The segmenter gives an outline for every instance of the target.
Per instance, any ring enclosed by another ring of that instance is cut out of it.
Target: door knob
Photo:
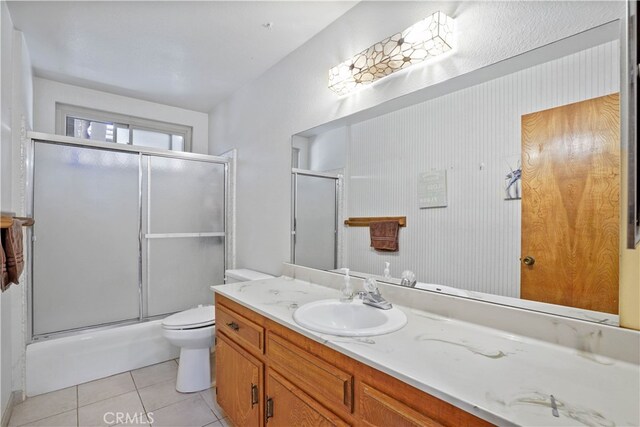
[[[531,256],[526,256],[522,261],[525,265],[530,266],[534,265],[535,263],[535,258]]]

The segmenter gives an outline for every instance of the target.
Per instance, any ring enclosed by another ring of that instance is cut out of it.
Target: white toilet
[[[207,389],[211,386],[210,375],[210,348],[214,345],[215,329],[215,312],[213,304],[183,311],[167,317],[162,321],[163,335],[170,343],[181,348],[180,355],[180,360],[176,385],[176,390],[184,393],[200,391]],[[225,283],[232,283],[273,278],[274,276],[247,269],[225,270]]]
[[[184,393],[204,390],[211,387],[210,354],[210,348],[214,345],[215,327],[215,313],[213,305],[207,305],[177,313],[167,317],[162,321],[163,335],[170,343],[181,348],[179,365],[176,386],[176,390]]]

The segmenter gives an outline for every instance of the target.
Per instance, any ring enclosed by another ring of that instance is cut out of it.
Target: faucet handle
[[[415,273],[409,270],[404,270],[401,276],[402,279],[405,279],[411,282],[413,282],[416,280],[416,276]]]
[[[415,286],[417,282],[415,273],[409,270],[404,270],[401,276],[401,285],[412,287],[416,287]]]
[[[364,283],[364,287],[367,292],[375,294],[379,294],[377,282],[374,278],[371,277],[366,279]]]

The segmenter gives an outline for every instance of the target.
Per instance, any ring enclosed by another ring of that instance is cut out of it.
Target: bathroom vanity
[[[514,324],[538,315],[537,323],[530,323],[532,334],[517,335],[510,327],[499,329],[457,318],[458,304],[467,304],[463,311],[479,315],[488,305],[480,302],[381,285],[381,291],[408,316],[408,323],[404,328],[389,334],[367,337],[341,337],[313,332],[298,325],[293,319],[293,311],[309,302],[340,297],[340,275],[288,265],[284,277],[214,287],[216,310],[216,376],[217,400],[233,423],[240,426],[343,425],[416,426],[441,425],[636,425],[640,422],[637,404],[640,394],[637,353],[602,349],[618,341],[639,342],[638,333],[539,314],[494,306],[494,315]],[[410,299],[421,305],[425,298],[434,298],[451,316],[433,312],[428,302],[422,307],[406,307]],[[554,327],[557,337],[546,340],[539,331]],[[575,338],[578,349],[566,344]],[[571,327],[577,336],[569,338]],[[403,301],[400,293],[409,295]]]
[[[357,361],[285,327],[221,295],[216,295],[216,314],[218,329],[216,348],[216,382],[218,403],[238,426],[259,426],[267,423],[271,426],[313,425],[318,426],[374,425],[397,426],[432,426],[447,425],[464,426],[491,425],[485,421],[371,367]]]

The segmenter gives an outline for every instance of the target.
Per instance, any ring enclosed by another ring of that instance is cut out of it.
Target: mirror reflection
[[[292,137],[292,261],[300,265],[331,270],[349,268],[353,275],[371,276],[400,285],[406,271],[414,272],[417,288],[495,302],[617,325],[620,233],[620,77],[619,28],[617,24],[588,31],[446,83],[437,90],[425,89],[416,97],[303,132]]]

